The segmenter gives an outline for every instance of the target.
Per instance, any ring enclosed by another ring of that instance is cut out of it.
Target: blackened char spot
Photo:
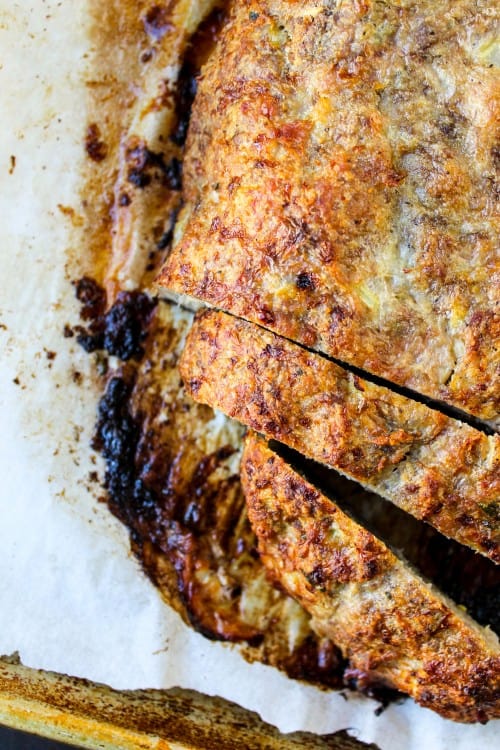
[[[114,377],[109,382],[105,392],[99,403],[96,431],[92,444],[95,450],[99,451],[106,461],[105,486],[109,493],[109,498],[112,509],[123,521],[130,523],[131,519],[137,516],[141,519],[153,519],[160,500],[153,491],[147,487],[137,473],[135,462],[137,447],[141,432],[129,410],[129,402],[132,386],[121,377]]]
[[[166,163],[163,154],[152,151],[142,144],[129,149],[126,156],[128,164],[127,181],[142,190],[154,180],[160,180],[169,190],[178,191],[182,188],[182,167],[180,161],[175,157]]]
[[[344,682],[347,687],[362,693],[379,702],[380,706],[375,711],[376,715],[380,715],[390,703],[404,700],[406,696],[393,689],[383,684],[380,679],[375,677],[371,674],[354,668],[347,668],[344,673]]]
[[[192,106],[197,90],[197,71],[191,62],[185,61],[180,71],[175,98],[175,110],[177,122],[174,130],[171,136],[171,140],[176,144],[180,146],[184,145],[186,139],[191,113]]]
[[[99,162],[105,160],[107,153],[107,147],[100,136],[100,129],[96,123],[88,124],[85,140],[85,148],[88,155],[93,161]]]
[[[115,304],[105,313],[106,299],[105,291],[92,279],[84,277],[75,283],[76,297],[82,304],[80,315],[83,320],[88,321],[87,326],[76,326],[77,342],[88,352],[105,349],[110,354],[126,361],[132,358],[139,359],[143,353],[142,343],[146,337],[148,324],[158,301],[139,291],[119,292]]]
[[[305,290],[313,290],[315,287],[315,283],[313,278],[311,274],[307,272],[302,272],[297,275],[296,281],[296,285],[298,289]]]
[[[102,332],[98,331],[93,332],[89,329],[86,329],[78,325],[75,329],[77,333],[77,342],[87,353],[91,353],[103,349],[104,341]]]
[[[109,354],[116,356],[123,360],[127,360],[133,357],[140,357],[143,353],[142,342],[147,334],[147,325],[157,302],[144,293],[136,292],[121,292],[118,296],[116,301],[105,317],[103,348],[107,350]]]
[[[172,158],[164,167],[163,169],[166,181],[170,189],[178,191],[182,189],[182,163],[176,158]]]
[[[151,176],[144,171],[138,168],[134,168],[129,170],[127,177],[127,180],[133,185],[138,188],[142,189],[149,185],[151,181]]]

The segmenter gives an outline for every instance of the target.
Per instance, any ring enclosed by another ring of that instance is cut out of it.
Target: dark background
[[[0,726],[0,750],[69,750],[72,746],[45,739]]]

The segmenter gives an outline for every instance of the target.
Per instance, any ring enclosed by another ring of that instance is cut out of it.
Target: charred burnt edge
[[[140,468],[136,464],[137,449],[142,433],[140,423],[132,415],[129,407],[134,381],[133,377],[116,376],[110,380],[98,406],[98,419],[92,447],[104,457],[106,465],[104,486],[108,492],[108,500],[110,508],[115,515],[128,526],[133,542],[140,547],[145,537],[156,545],[154,527],[159,524],[158,511],[162,505],[160,495],[140,478]],[[205,627],[190,608],[189,601],[183,586],[182,577],[177,569],[175,549],[168,557],[179,575],[177,589],[185,608],[185,614],[195,629],[211,640],[227,640],[224,636]],[[171,526],[185,525],[185,519],[178,521],[172,517]],[[258,645],[263,637],[259,636],[248,641],[250,645]],[[230,448],[218,451],[220,460],[229,454]],[[182,533],[193,533],[192,524],[188,524]],[[168,527],[163,530],[168,534]],[[160,549],[164,555],[166,550]]]
[[[112,307],[106,312],[106,292],[90,277],[84,277],[74,283],[77,298],[82,304],[80,315],[83,321],[88,321],[87,326],[77,326],[73,329],[77,334],[77,342],[89,353],[105,349],[110,355],[115,356],[124,361],[141,358],[144,352],[142,344],[147,335],[147,329],[152,315],[159,301],[140,291],[120,292]]]
[[[439,589],[459,605],[464,606],[472,617],[482,626],[489,626],[500,636],[500,568],[492,561],[455,541],[447,538],[431,526],[419,521],[381,497],[362,488],[354,481],[342,476],[335,471],[303,456],[287,446],[272,440],[269,446],[309,482],[365,528],[369,530],[404,558]],[[362,503],[369,498],[370,518],[366,513]]]
[[[129,401],[133,386],[133,379],[127,380],[120,375],[110,379],[98,406],[98,417],[92,447],[102,455],[106,463],[104,487],[108,490],[111,507],[117,516],[128,524],[136,515],[145,520],[155,517],[159,498],[137,475],[135,464],[135,456],[141,433],[140,429],[129,410]]]
[[[197,81],[200,71],[200,61],[197,57],[198,47],[206,45],[205,35],[214,23],[216,27],[221,25],[226,16],[223,2],[221,7],[216,7],[195,33],[186,52],[173,93],[175,123],[170,136],[170,141],[182,149],[187,137],[192,107],[197,90]],[[155,169],[159,170],[159,177],[168,188],[179,192],[182,188],[182,164],[175,156],[166,164],[163,154],[153,152],[143,145],[132,148],[127,155],[130,164],[127,176],[128,181],[139,189],[145,189],[157,175],[153,174]],[[170,14],[168,10],[159,5],[153,5],[142,18],[146,32],[155,40],[161,39],[172,28]]]
[[[143,355],[142,343],[147,335],[147,326],[158,301],[151,298],[145,293],[134,291],[132,292],[119,292],[116,301],[104,317],[103,347],[110,354],[116,356],[125,361],[133,357],[138,358]]]
[[[206,54],[216,41],[219,31],[227,18],[228,4],[227,0],[221,0],[200,25],[191,39],[181,66],[174,93],[175,123],[170,139],[173,143],[182,148],[185,144],[189,127],[192,107],[197,91],[198,79],[203,62],[206,58]]]
[[[95,434],[91,446],[102,455],[106,461],[105,486],[110,495],[110,500],[121,519],[128,523],[143,522],[157,523],[157,511],[163,504],[159,492],[140,477],[142,467],[137,465],[136,459],[139,443],[143,435],[140,419],[134,417],[130,410],[130,401],[134,383],[134,375],[118,375],[110,379],[98,405],[98,416]],[[197,490],[206,479],[206,475],[213,472],[219,462],[225,460],[235,450],[229,446],[224,446],[201,462],[186,493],[195,500],[200,493]],[[185,507],[181,504],[173,504],[169,525],[182,527],[182,533],[203,534],[205,530],[196,520],[186,516],[191,504]],[[168,531],[168,525],[160,531]],[[146,530],[150,534],[152,530],[149,526]]]
[[[173,191],[180,191],[182,188],[182,163],[175,157],[171,158],[169,162],[166,162],[162,153],[154,152],[145,146],[138,146],[127,152],[127,159],[131,162],[127,174],[127,180],[137,188],[143,189],[151,183],[155,175],[154,170],[158,170],[160,179],[167,188]]]
[[[344,685],[349,689],[362,694],[378,702],[380,705],[375,711],[375,716],[380,716],[391,703],[402,703],[408,696],[384,684],[379,678],[375,678],[370,673],[348,667],[344,673]]]
[[[98,407],[98,419],[92,447],[102,454],[106,463],[105,482],[110,510],[128,527],[134,552],[141,558],[141,550],[145,540],[157,549],[158,554],[167,554],[163,545],[159,546],[156,537],[159,532],[169,535],[175,547],[175,534],[169,534],[169,528],[182,526],[184,534],[203,533],[203,529],[194,528],[184,516],[184,509],[180,507],[173,511],[173,517],[168,528],[163,526],[159,511],[162,502],[158,492],[144,482],[140,476],[141,468],[136,462],[137,450],[142,434],[140,419],[132,416],[130,409],[130,401],[136,378],[132,367],[127,371],[110,379]],[[342,657],[336,646],[330,644],[328,653],[320,661],[316,639],[312,636],[280,666],[293,679],[305,680],[323,687],[339,689],[343,684],[343,675],[347,663]],[[211,640],[235,640],[207,627],[190,607],[189,597],[184,588],[177,551],[173,548],[167,556],[177,575],[177,592],[183,605],[184,616],[197,631]],[[191,484],[193,491],[213,467],[209,460],[201,464]],[[233,449],[227,445],[214,454],[214,460],[223,460],[229,456]],[[259,647],[265,635],[258,633],[245,641],[251,647]]]
[[[185,60],[181,68],[175,93],[175,105],[176,125],[170,137],[172,142],[179,146],[184,146],[186,140],[191,114],[192,107],[197,90],[197,78],[198,72],[195,66],[189,60]]]
[[[310,634],[294,653],[294,657],[282,664],[284,671],[290,678],[309,682],[332,689],[338,689],[345,686],[345,672],[349,664],[348,660],[343,657],[340,650],[331,640],[324,646],[319,645],[320,653],[320,659],[318,659],[318,637]]]
[[[163,233],[156,245],[156,250],[161,251],[165,250],[171,246],[177,217],[183,205],[182,200],[170,213],[168,221],[168,227]]]

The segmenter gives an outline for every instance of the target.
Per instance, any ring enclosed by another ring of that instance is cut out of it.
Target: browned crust
[[[92,0],[91,34],[95,49],[88,72],[89,120],[82,129],[88,158],[83,193],[85,252],[72,272],[75,276],[84,270],[107,290],[85,277],[76,286],[87,331],[80,326],[77,331],[89,352],[97,349],[108,324],[102,317],[107,306],[116,344],[136,342],[108,352],[128,360],[108,375],[107,410],[101,409],[96,446],[107,454],[106,475],[109,507],[129,529],[133,550],[167,602],[195,629],[209,638],[237,642],[245,657],[275,666],[293,677],[326,687],[341,687],[345,665],[335,644],[311,632],[308,613],[268,581],[255,549],[256,541],[249,524],[238,474],[242,429],[221,418],[215,427],[213,410],[193,402],[183,391],[176,364],[191,317],[160,301],[148,324],[148,337],[143,341],[141,318],[128,291],[132,285],[147,289],[170,242],[171,214],[181,202],[180,185],[183,132],[178,120],[189,117],[189,97],[183,95],[182,85],[193,88],[191,80],[210,51],[224,15],[210,15],[198,29],[196,25],[220,2],[183,0],[154,4],[148,1],[111,0],[105,4]],[[99,369],[107,367],[107,358],[98,352]],[[114,401],[110,396],[111,381],[118,380]],[[110,456],[113,441],[119,448]]]
[[[348,517],[331,501],[316,490],[270,449],[263,440],[251,433],[246,439],[242,463],[242,480],[252,524],[258,537],[260,556],[273,577],[312,614],[315,628],[338,643],[354,668],[374,675],[388,684],[410,694],[417,702],[457,721],[474,722],[500,717],[500,650],[497,639],[489,632],[480,629],[402,563],[383,543]]]
[[[302,4],[273,0],[236,3],[218,49],[205,67],[193,113],[185,164],[186,232],[159,277],[161,284],[263,325],[280,334],[495,423],[499,416],[499,316],[497,183],[499,79],[488,55],[488,41],[493,39],[496,13],[490,4],[452,0],[416,2],[344,2],[334,9],[322,0]]]
[[[256,539],[249,522],[239,476],[242,428],[220,415],[218,419],[210,408],[192,401],[183,389],[176,363],[193,316],[166,302],[159,302],[150,321],[141,361],[131,360],[114,374],[101,405],[96,443],[107,457],[106,481],[110,508],[130,530],[133,550],[167,602],[196,630],[208,638],[239,643],[244,657],[277,667],[293,677],[328,688],[342,688],[345,664],[335,644],[311,631],[309,615],[293,600],[267,580],[266,573],[256,551]]]
[[[418,518],[427,521],[444,534],[482,553],[498,563],[500,559],[498,522],[500,477],[500,437],[486,435],[471,427],[382,387],[369,383],[325,359],[252,324],[215,311],[207,311],[198,317],[188,337],[179,367],[188,391],[197,400],[216,408],[271,438],[277,439],[305,455],[330,466],[355,479]]]

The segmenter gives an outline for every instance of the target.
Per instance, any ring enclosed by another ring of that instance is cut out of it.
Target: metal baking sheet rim
[[[237,746],[247,750],[308,748],[315,749],[354,750],[367,746],[343,732],[322,737],[302,732],[285,735],[263,721],[255,714],[225,700],[182,689],[136,691],[119,691],[86,680],[24,667],[13,657],[1,657],[0,662],[0,724],[24,731],[85,748],[104,750],[186,750],[190,749],[211,750],[232,750]]]

